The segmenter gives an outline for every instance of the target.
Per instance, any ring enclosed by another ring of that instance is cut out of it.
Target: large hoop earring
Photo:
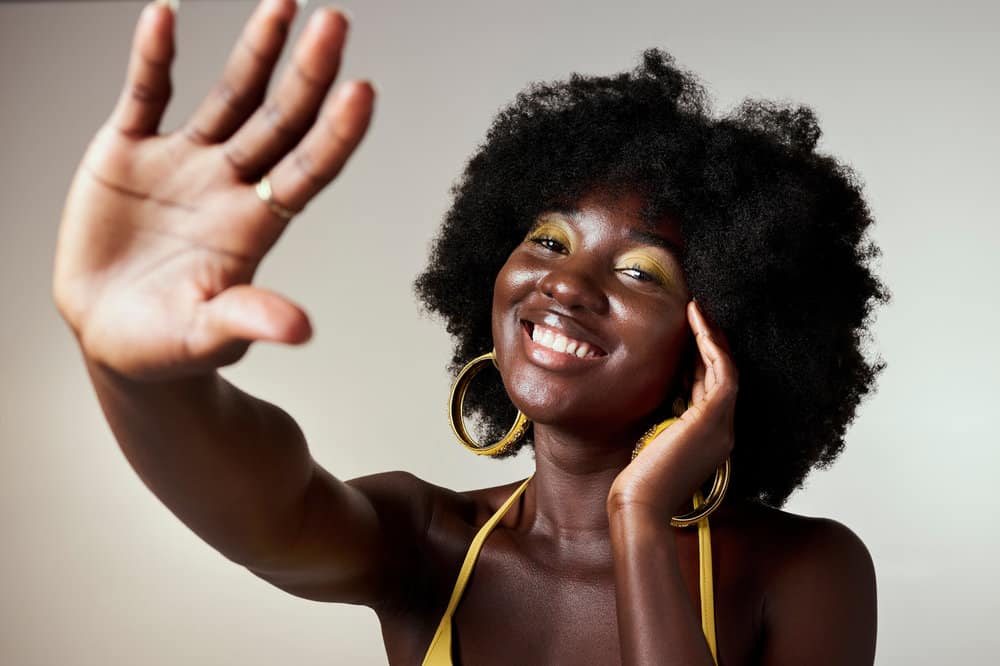
[[[725,461],[716,471],[712,489],[702,503],[697,494],[693,500],[695,509],[688,513],[670,518],[670,524],[675,527],[687,527],[694,526],[700,521],[705,519],[720,506],[728,488],[731,472],[731,463],[728,456]],[[639,440],[631,455],[633,461],[648,443],[675,422],[679,418],[670,418],[659,423],[648,430]]]
[[[495,456],[504,453],[524,436],[531,422],[519,409],[515,422],[504,436],[495,444],[483,446],[474,440],[468,432],[464,423],[464,399],[469,385],[474,377],[486,364],[491,363],[497,368],[495,349],[474,359],[464,366],[452,384],[449,399],[449,422],[455,436],[465,448],[479,455]]]

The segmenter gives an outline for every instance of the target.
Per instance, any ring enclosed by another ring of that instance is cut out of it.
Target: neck
[[[536,423],[534,427],[534,442],[536,469],[534,476],[526,491],[526,516],[532,531],[555,540],[607,540],[609,536],[609,523],[606,511],[606,499],[616,477],[629,462],[638,434],[587,436]]]
[[[525,518],[530,532],[553,541],[606,542],[610,541],[610,525],[606,510],[606,501],[612,485],[620,472],[630,463],[632,452],[641,432],[581,434],[535,423],[534,428],[534,444],[536,468],[532,481],[525,490]],[[677,509],[675,515],[686,513],[691,507],[686,503]]]

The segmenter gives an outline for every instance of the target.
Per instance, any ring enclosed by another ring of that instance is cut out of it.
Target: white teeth
[[[582,358],[597,356],[588,343],[572,339],[560,334],[554,333],[551,329],[538,325],[534,325],[532,332],[532,340],[541,345],[562,353],[567,353]]]

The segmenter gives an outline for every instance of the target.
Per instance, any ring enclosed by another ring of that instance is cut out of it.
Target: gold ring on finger
[[[255,185],[255,191],[257,195],[269,208],[274,213],[285,220],[291,220],[298,212],[284,206],[273,199],[273,192],[268,178],[265,174]]]

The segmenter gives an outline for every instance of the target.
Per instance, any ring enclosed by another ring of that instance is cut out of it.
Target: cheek
[[[693,370],[690,351],[694,343],[690,330],[685,327],[677,331],[669,339],[664,348],[663,364],[664,372],[668,373],[670,379],[667,389],[670,393],[669,398],[676,397],[678,393],[683,392],[686,385],[690,383]]]
[[[508,261],[501,268],[494,281],[492,300],[492,314],[494,325],[504,309],[506,304],[509,300],[509,296]]]
[[[667,313],[661,313],[659,317],[637,316],[632,320],[637,324],[629,329],[628,348],[634,352],[630,354],[629,363],[636,379],[640,380],[645,389],[654,393],[671,392],[683,379],[683,375],[689,371],[686,361],[688,357],[687,350],[691,342],[691,333],[684,311],[675,312],[672,310]],[[641,325],[654,320],[656,324]]]
[[[491,329],[494,341],[498,341],[502,339],[501,327],[510,315],[510,309],[517,300],[522,297],[523,288],[525,283],[524,272],[512,255],[501,268],[494,281],[492,301],[492,310]]]
[[[532,277],[532,272],[529,267],[514,254],[503,264],[494,281],[493,298],[493,304],[494,314],[499,309],[509,306],[523,297],[530,288]]]

